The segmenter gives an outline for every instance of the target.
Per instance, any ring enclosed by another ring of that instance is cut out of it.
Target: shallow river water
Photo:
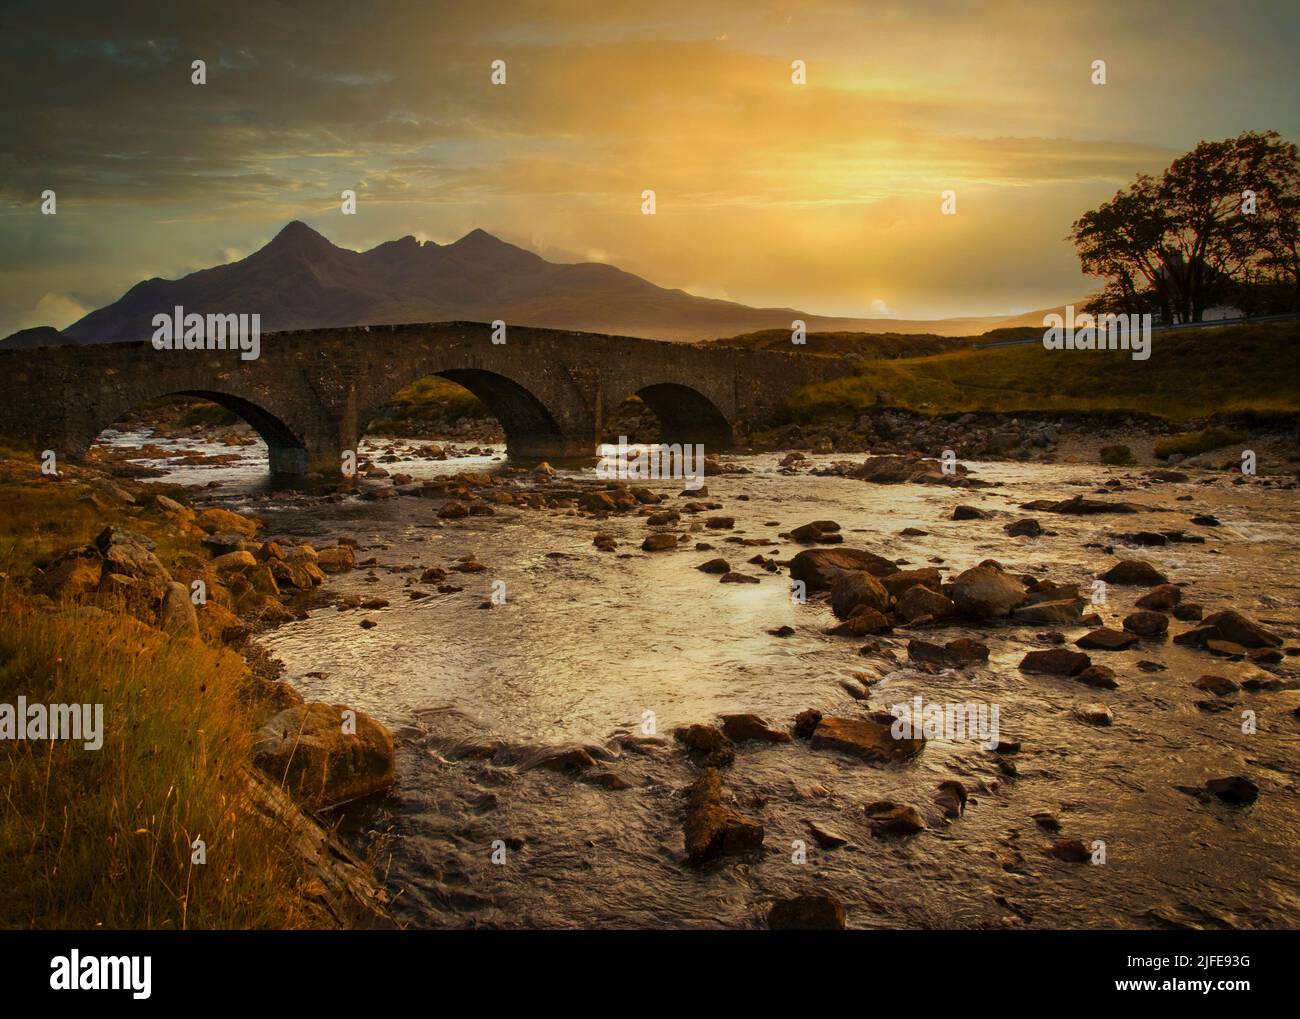
[[[236,465],[174,469],[169,481],[220,485],[204,495],[265,520],[264,535],[324,544],[351,537],[375,564],[331,579],[331,589],[390,601],[379,611],[319,609],[260,637],[304,697],[357,706],[391,727],[398,742],[398,787],[362,814],[352,837],[375,852],[401,922],[414,926],[665,927],[760,926],[773,898],[820,890],[844,902],[851,927],[1293,927],[1300,923],[1300,729],[1296,657],[1265,670],[1160,640],[1092,658],[1118,672],[1116,691],[1016,669],[1046,625],[923,628],[877,638],[897,659],[858,652],[865,641],[823,634],[835,620],[825,602],[792,603],[788,578],[745,562],[757,553],[785,561],[802,548],[777,534],[816,518],[838,521],[847,545],[952,575],[991,557],[1011,571],[1088,586],[1119,557],[1149,560],[1209,612],[1232,607],[1282,634],[1291,648],[1300,625],[1300,502],[1296,491],[1199,471],[1186,483],[1151,484],[1140,469],[1060,464],[968,463],[991,488],[975,491],[779,473],[776,454],[729,457],[753,473],[708,476],[708,496],[736,527],[691,535],[715,550],[644,554],[645,517],[621,514],[600,522],[561,511],[499,507],[495,516],[438,521],[435,501],[412,498],[318,502],[270,496],[256,446]],[[805,708],[852,715],[919,697],[928,702],[997,704],[1002,738],[1021,741],[1020,753],[1003,759],[972,741],[934,739],[909,763],[876,766],[807,744],[743,744],[722,779],[738,810],[764,824],[764,853],[693,868],[683,860],[683,791],[697,773],[670,736],[676,726],[751,711],[784,728]],[[569,774],[518,767],[501,747],[586,744],[631,788],[610,790]],[[1124,483],[1111,495],[1151,509],[1136,515],[1068,516],[1020,511],[1019,502],[1089,493],[1111,478]],[[909,636],[940,642],[971,635],[991,648],[986,666],[923,672],[908,665]],[[930,827],[906,839],[873,839],[862,806],[886,798],[916,805]],[[1204,674],[1274,680],[1279,689],[1235,693],[1231,710],[1204,712],[1192,681]],[[385,466],[421,477],[501,466],[493,456],[422,462],[399,440],[379,440],[370,455],[395,446],[402,460]],[[1246,808],[1199,800],[1176,788],[1240,773],[1260,786],[1259,801]],[[1206,543],[1127,549],[1118,534],[1176,528],[1205,536]],[[1066,863],[1042,852],[1057,837],[1104,845],[1104,864]],[[972,793],[963,817],[948,822],[932,802],[940,781],[956,777]],[[473,553],[486,571],[448,574],[452,594],[418,583],[421,571]],[[1099,613],[1116,629],[1144,589],[1111,586]],[[717,555],[761,582],[725,585],[694,567]],[[1007,537],[1003,525],[1029,515],[1053,532],[1036,539]],[[1075,719],[1076,707],[1107,703],[1115,724],[1100,728]],[[810,820],[849,838],[846,847],[824,851],[809,834]],[[855,700],[839,685],[859,672],[871,683],[868,701]],[[950,520],[958,502],[994,512],[990,520]],[[614,553],[591,546],[598,530],[618,538]],[[680,481],[648,483],[681,504]],[[1197,528],[1188,519],[1208,511],[1223,525]],[[1048,810],[1061,830],[1047,831],[1032,816]],[[649,712],[661,741],[629,739],[644,734]],[[796,631],[786,639],[765,632],[785,624]],[[772,539],[750,548],[728,537]],[[505,603],[481,608],[497,590]],[[1062,628],[1071,642],[1086,629]],[[1247,710],[1257,731],[1242,731]]]

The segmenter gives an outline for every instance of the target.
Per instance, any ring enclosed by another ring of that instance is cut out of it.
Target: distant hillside
[[[0,340],[0,349],[19,349],[63,345],[76,342],[55,328],[48,326],[38,326],[17,331]]]
[[[975,338],[948,336],[931,333],[879,333],[839,331],[831,332],[808,332],[802,345],[792,344],[790,328],[760,331],[712,341],[710,345],[739,349],[793,351],[830,356],[858,355],[873,358],[901,358],[922,356],[965,347]]]
[[[362,252],[340,248],[303,223],[294,220],[263,248],[240,261],[195,272],[178,280],[152,279],[136,284],[116,302],[88,314],[63,332],[74,342],[91,343],[142,340],[152,335],[152,317],[178,305],[197,313],[260,313],[262,331],[451,320],[489,321],[501,319],[511,324],[692,341],[772,329],[789,331],[792,319],[803,319],[809,330],[968,335],[1007,323],[1002,317],[921,321],[827,318],[787,308],[755,308],[660,287],[610,265],[593,263],[559,264],[476,229],[448,246],[405,237]]]

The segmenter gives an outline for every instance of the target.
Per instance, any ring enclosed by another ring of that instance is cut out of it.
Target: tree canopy
[[[1300,150],[1275,132],[1248,132],[1220,142],[1201,141],[1192,151],[1174,161],[1158,178],[1143,173],[1106,203],[1078,218],[1070,232],[1085,273],[1104,279],[1103,289],[1088,302],[1091,312],[1150,312],[1165,322],[1196,322],[1214,305],[1233,305],[1252,315],[1300,310]]]

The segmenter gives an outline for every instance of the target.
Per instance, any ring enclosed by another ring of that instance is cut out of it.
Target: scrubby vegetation
[[[1136,461],[1131,448],[1123,444],[1104,445],[1099,452],[1099,458],[1102,464],[1117,466],[1133,465]]]
[[[785,403],[783,421],[802,423],[850,419],[875,407],[894,406],[936,414],[988,411],[1007,413],[1082,411],[1121,411],[1157,415],[1176,422],[1222,413],[1293,414],[1300,411],[1300,391],[1283,381],[1300,377],[1300,322],[1277,322],[1252,325],[1155,333],[1149,361],[1135,361],[1127,351],[1050,351],[1038,345],[946,351],[928,356],[873,360],[860,374],[801,389]]]
[[[455,431],[458,426],[467,422],[493,418],[492,413],[479,399],[462,386],[437,376],[429,376],[418,380],[400,391],[378,417],[371,422],[368,429],[371,433],[410,436],[434,435]]]
[[[153,540],[163,563],[199,549],[197,538],[179,531],[161,515],[123,501],[89,475],[50,479],[39,474],[35,452],[4,447],[0,456],[0,703],[103,704],[103,746],[89,751],[79,740],[0,740],[0,925],[23,928],[275,928],[317,925],[323,919],[302,894],[307,876],[280,829],[253,804],[246,770],[252,733],[254,679],[243,657],[226,648],[166,633],[92,599],[62,604],[32,593],[21,580],[55,551],[92,540],[106,525],[124,526]],[[206,863],[192,863],[196,838],[206,845]]]
[[[1218,427],[1210,427],[1199,431],[1178,435],[1158,442],[1154,448],[1155,455],[1162,460],[1179,454],[1185,457],[1193,456],[1244,441],[1246,436],[1243,432]]]

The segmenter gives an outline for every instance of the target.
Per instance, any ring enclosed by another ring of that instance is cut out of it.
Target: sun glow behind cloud
[[[1091,289],[1064,237],[1072,220],[1141,171],[1154,171],[1198,141],[1265,127],[1300,136],[1293,102],[1295,22],[1282,3],[1237,8],[1179,4],[1016,4],[811,2],[795,6],[667,0],[648,7],[567,3],[316,5],[306,14],[281,6],[126,14],[89,7],[76,19],[34,14],[2,41],[7,95],[28,97],[13,108],[13,130],[3,141],[0,334],[28,323],[42,294],[92,306],[112,300],[141,277],[175,275],[257,247],[289,219],[302,217],[338,243],[361,249],[407,233],[445,243],[478,226],[550,257],[605,260],[664,285],[826,314],[877,316],[879,304],[906,318],[1000,313],[1073,299]],[[37,195],[48,186],[59,191],[59,217],[35,214]],[[1088,65],[1097,56],[1108,60],[1109,84],[1091,86]],[[208,85],[189,84],[189,60],[209,60]],[[507,60],[508,85],[491,86],[487,72],[492,59]],[[338,213],[341,189],[358,191],[358,216]],[[941,217],[939,193],[957,191],[958,215]],[[655,189],[658,215],[640,215],[640,194]],[[790,63],[807,63],[807,85],[791,84]]]

